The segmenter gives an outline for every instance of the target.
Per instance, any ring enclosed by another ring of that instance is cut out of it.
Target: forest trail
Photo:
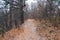
[[[38,33],[36,32],[36,29],[37,29],[37,22],[33,19],[31,20],[29,19],[25,21],[25,23],[22,26],[23,31],[21,32],[20,36],[16,36],[16,38],[14,40],[39,40],[39,36]],[[17,39],[16,39],[17,38]]]
[[[5,33],[4,38],[2,39],[1,37],[0,40],[60,40],[59,36],[60,37],[60,33],[57,32],[60,32],[60,30],[57,30],[57,28],[52,27],[52,25],[47,22],[47,23],[43,19],[42,22],[32,19],[25,20],[25,22],[21,26],[19,29],[13,29]],[[57,31],[56,31],[57,30]]]

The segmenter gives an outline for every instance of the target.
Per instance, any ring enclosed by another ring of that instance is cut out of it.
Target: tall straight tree
[[[49,20],[51,21],[52,13],[53,9],[52,5],[52,1],[51,0],[47,0],[47,12]]]
[[[23,0],[19,0],[20,4],[20,23],[21,25],[24,21],[24,13],[23,8],[25,5],[25,1]]]
[[[13,20],[15,19],[15,24],[17,25],[17,27],[19,27],[19,25],[21,25],[24,22],[24,11],[23,11],[23,8],[25,6],[25,0],[15,0],[17,3],[15,4],[16,5],[16,7],[12,5],[10,5],[10,23],[11,23],[11,28],[13,23],[12,18]],[[15,15],[14,19],[13,19],[13,12]],[[11,4],[13,4],[13,2],[14,0],[12,2]],[[17,4],[17,5],[16,4]],[[15,7],[15,8],[14,7]],[[14,10],[15,10],[15,11]],[[16,10],[17,10],[17,11]],[[13,11],[14,11],[14,12]]]
[[[13,4],[13,1],[14,0],[10,0],[11,2],[11,3],[10,6],[10,20],[9,27],[10,25],[9,29],[11,29],[13,26],[13,11],[12,13],[13,9],[13,5],[12,6],[11,4]]]
[[[15,0],[19,3],[15,3],[17,4],[17,7],[15,9],[15,18],[14,16],[15,20],[15,23],[16,27],[20,27],[18,26],[21,25],[24,21],[24,13],[23,8],[25,4],[25,0]],[[16,12],[16,10],[17,10],[17,11]]]

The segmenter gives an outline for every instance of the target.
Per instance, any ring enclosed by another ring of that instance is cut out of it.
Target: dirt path
[[[29,19],[25,21],[24,24],[23,23],[19,30],[17,29],[13,29],[7,32],[6,33],[4,36],[3,40],[60,40],[60,37],[59,39],[60,35],[60,30],[57,30],[57,27],[55,30],[54,26],[53,28],[51,24],[47,23],[44,21],[40,22],[36,20],[32,19]],[[1,40],[1,37],[0,39]]]
[[[24,27],[24,31],[19,35],[21,36],[15,36],[17,37],[13,40],[38,40],[40,39],[40,37],[36,31],[37,27],[37,25],[35,21],[36,20],[29,20],[25,21],[25,22],[22,26],[23,29]],[[16,38],[17,38],[18,39],[16,39]]]

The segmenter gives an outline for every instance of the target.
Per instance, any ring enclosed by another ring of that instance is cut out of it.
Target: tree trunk
[[[24,5],[23,1],[25,0],[19,0],[20,2],[20,24],[24,23],[24,12],[23,9]]]
[[[12,13],[13,9],[13,5],[12,5],[10,3],[10,19],[9,28],[10,30],[13,26],[13,11]],[[14,0],[11,0],[11,3],[13,4],[13,1]]]

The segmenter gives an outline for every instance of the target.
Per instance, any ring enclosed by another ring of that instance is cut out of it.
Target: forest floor
[[[33,19],[26,19],[28,20],[24,20],[26,21],[21,25],[19,29],[17,28],[18,29],[13,29],[9,31],[4,34],[4,37],[0,37],[0,40],[60,40],[60,29],[59,29],[56,27],[52,26],[51,22],[50,24],[49,21],[45,21],[43,20],[41,21]]]

